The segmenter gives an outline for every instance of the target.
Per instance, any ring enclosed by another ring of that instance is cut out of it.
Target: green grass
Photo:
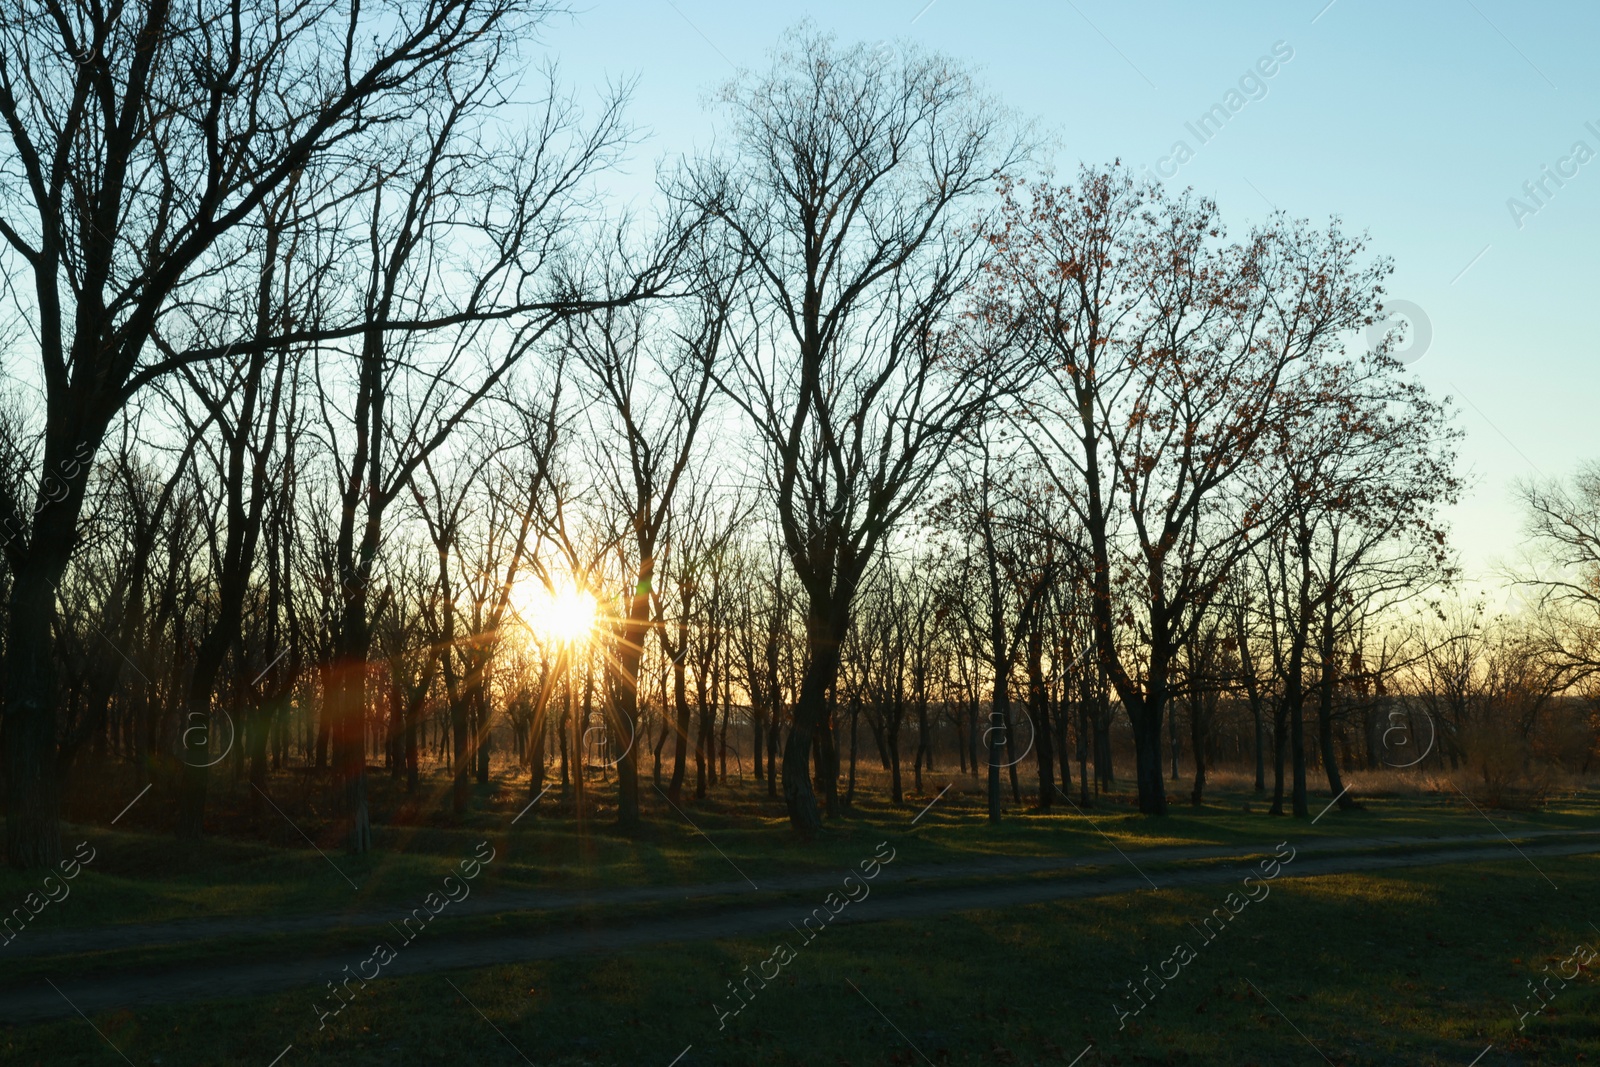
[[[1580,942],[1600,946],[1600,858],[1539,858],[1559,892],[1522,860],[1277,882],[1121,1031],[1112,1004],[1172,950],[1228,893],[1225,884],[828,929],[722,1030],[713,1003],[728,1001],[727,983],[772,954],[772,941],[741,939],[658,947],[605,959],[573,959],[414,977],[384,976],[320,1032],[311,989],[249,1000],[96,1015],[94,1024],[136,1064],[260,1064],[293,1045],[280,1067],[315,1059],[326,1064],[522,1064],[666,1064],[692,1044],[681,1064],[909,1064],[1068,1063],[1092,1043],[1079,1065],[1140,1063],[1272,1065],[1323,1062],[1294,1027],[1338,1065],[1467,1064],[1492,1041],[1481,1064],[1600,1062],[1600,997],[1586,972],[1521,1034],[1511,1005],[1529,996],[1525,982]],[[65,841],[90,840],[99,851],[62,904],[51,904],[27,931],[180,918],[350,913],[413,904],[486,837],[499,851],[473,891],[740,882],[736,867],[762,882],[801,872],[844,871],[890,837],[898,866],[956,864],[1005,856],[1093,857],[1120,865],[1113,848],[1296,843],[1596,829],[1600,798],[1590,790],[1558,797],[1539,812],[1477,811],[1449,786],[1432,792],[1357,785],[1365,807],[1308,821],[1273,817],[1239,780],[1225,777],[1199,810],[1176,802],[1165,820],[1138,816],[1128,795],[1101,797],[1092,811],[1039,815],[1017,807],[993,827],[971,782],[961,781],[913,825],[912,820],[949,779],[940,774],[896,808],[871,783],[850,815],[807,844],[790,835],[780,806],[753,783],[732,783],[678,812],[649,796],[645,831],[632,840],[616,833],[603,806],[580,821],[558,807],[510,824],[526,799],[526,783],[503,779],[475,789],[473,808],[457,823],[443,808],[441,777],[427,779],[424,804],[410,806],[384,781],[375,790],[378,850],[358,858],[336,849],[337,824],[303,803],[287,809],[327,854],[319,854],[286,825],[245,838],[182,843],[152,829],[165,817],[158,795],[119,827],[71,825]],[[8,962],[11,984],[128,968],[233,963],[307,953],[359,960],[364,934],[347,929],[285,937],[251,936]],[[493,938],[670,916],[703,916],[739,902],[735,897],[451,919],[430,937]],[[81,1018],[0,1030],[0,1063],[105,1064],[118,1056]],[[13,905],[40,884],[38,874],[0,873],[0,900]],[[762,899],[808,913],[826,893],[800,890]],[[216,805],[225,812],[243,800],[224,791]],[[874,895],[911,890],[885,883]]]
[[[73,884],[71,898],[46,908],[29,928],[74,928],[175,919],[341,913],[412,903],[419,886],[433,886],[485,838],[498,850],[477,889],[553,890],[721,882],[768,878],[847,867],[886,836],[896,835],[903,863],[950,864],[1007,856],[1094,856],[1121,849],[1195,845],[1259,846],[1292,835],[1298,842],[1397,835],[1430,836],[1494,833],[1484,817],[1456,793],[1364,793],[1362,811],[1331,812],[1316,823],[1268,816],[1260,799],[1237,787],[1213,788],[1203,809],[1175,802],[1169,817],[1153,819],[1137,815],[1129,795],[1106,796],[1082,815],[1063,803],[1049,816],[1014,807],[997,828],[986,821],[981,797],[970,780],[940,774],[926,779],[927,789],[894,808],[874,786],[859,793],[851,816],[827,826],[817,842],[801,843],[789,831],[781,805],[748,780],[716,788],[706,801],[685,800],[680,814],[646,789],[646,827],[635,839],[619,835],[605,807],[583,820],[549,811],[510,823],[526,801],[526,781],[503,779],[477,788],[472,809],[457,823],[443,809],[444,778],[439,774],[423,781],[428,807],[406,824],[382,821],[404,805],[395,785],[375,777],[376,851],[349,857],[337,847],[337,820],[285,802],[290,819],[319,842],[321,855],[270,808],[261,817],[278,843],[212,837],[198,843],[180,842],[130,818],[135,830],[77,823],[64,829],[66,848],[87,839],[99,853]],[[1585,792],[1559,798],[1537,813],[1489,812],[1496,826],[1507,833],[1600,827],[1600,795]],[[39,875],[3,870],[0,874],[0,905],[9,910],[39,886]],[[149,827],[166,815],[154,793],[134,810]],[[915,823],[911,820],[952,777],[957,785]],[[213,806],[242,805],[245,789],[219,795]],[[596,799],[609,801],[611,787],[596,784]],[[1327,803],[1323,797],[1313,799],[1313,814]]]
[[[1582,973],[1520,1034],[1512,1007],[1532,979],[1578,944],[1600,945],[1600,934],[1587,925],[1600,902],[1600,858],[1539,859],[1558,891],[1516,857],[1495,863],[1277,882],[1266,899],[1249,906],[1119,1033],[1113,1004],[1126,981],[1138,979],[1183,940],[1200,944],[1190,926],[1223,901],[1227,886],[1211,886],[824,930],[722,1031],[713,1004],[730,998],[725,984],[772,953],[774,937],[671,946],[604,959],[572,959],[414,977],[380,978],[319,1033],[311,989],[253,1000],[106,1014],[94,1022],[134,1063],[262,1065],[293,1043],[281,1067],[310,1062],[329,1064],[523,1063],[512,1042],[535,1064],[666,1064],[692,1044],[680,1067],[702,1064],[908,1064],[1067,1063],[1092,1043],[1081,1064],[1321,1064],[1308,1041],[1339,1066],[1466,1064],[1493,1042],[1481,1065],[1600,1062],[1600,986]],[[117,1057],[83,1020],[0,1030],[6,1064],[105,1064]]]

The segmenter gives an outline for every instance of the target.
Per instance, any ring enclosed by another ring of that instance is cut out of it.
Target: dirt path
[[[42,980],[0,992],[0,1021],[12,1023],[170,1003],[259,996],[296,987],[318,988],[369,955],[363,951],[223,965],[207,963],[172,969],[74,979],[51,977],[58,990]],[[427,930],[382,970],[383,976],[483,967],[573,955],[604,955],[677,942],[694,942],[781,932],[793,940],[792,928],[809,910],[792,903],[724,909],[716,913],[522,937],[452,940],[441,930]],[[829,925],[901,920],[954,912],[1150,890],[1150,882],[1137,871],[1079,875],[1070,879],[940,889],[937,881],[1000,870],[1002,863],[899,871],[900,892],[873,895],[844,909]],[[1280,879],[1436,865],[1572,855],[1600,852],[1600,835],[1589,834],[1581,841],[1513,848],[1497,834],[1455,838],[1373,839],[1363,844],[1402,847],[1409,843],[1431,846],[1427,852],[1341,854],[1362,842],[1334,841],[1298,846],[1294,861],[1281,869]],[[1245,874],[1236,865],[1153,871],[1157,889],[1235,883]],[[1155,849],[1126,854],[1133,863],[1219,857],[1217,849]],[[1031,859],[1007,862],[1007,874],[1049,869],[1106,864],[1104,857],[1071,861]],[[744,882],[650,891],[692,896],[706,892],[751,891]],[[783,890],[838,887],[840,876],[809,876],[782,883]],[[1219,855],[1246,858],[1263,854],[1262,850],[1223,849]],[[639,890],[590,894],[582,899],[625,899],[617,894],[647,892]],[[914,879],[933,877],[927,889],[909,885]],[[547,895],[540,907],[554,906]],[[245,922],[252,930],[262,921]]]

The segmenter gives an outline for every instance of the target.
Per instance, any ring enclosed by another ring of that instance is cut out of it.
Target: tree
[[[652,594],[660,545],[679,489],[698,451],[700,427],[714,396],[714,382],[728,324],[733,284],[743,265],[720,256],[720,250],[703,245],[694,270],[687,272],[688,294],[663,306],[612,308],[573,323],[566,336],[592,401],[591,434],[597,445],[593,460],[602,471],[605,491],[627,536],[618,542],[629,575],[625,609],[616,638],[613,668],[619,687],[612,717],[625,746],[618,763],[619,826],[631,832],[639,826],[638,760],[634,743],[639,729],[639,677],[652,620]]]
[[[1529,557],[1515,578],[1532,591],[1535,605],[1541,609],[1541,627],[1550,656],[1562,670],[1566,685],[1583,683],[1600,673],[1600,463],[1590,461],[1579,466],[1569,486],[1556,482],[1522,482],[1516,489],[1526,513],[1526,531],[1531,541]]]
[[[966,436],[949,499],[938,509],[951,517],[963,542],[976,547],[967,566],[971,571],[965,586],[975,589],[964,608],[974,648],[982,651],[991,681],[989,726],[984,732],[987,751],[989,821],[999,822],[1002,810],[1001,769],[1008,769],[1016,792],[1016,765],[1023,755],[1014,751],[1011,672],[1022,654],[1029,653],[1031,744],[1040,762],[1041,809],[1049,809],[1055,789],[1050,719],[1037,717],[1043,705],[1041,664],[1032,654],[1042,655],[1041,616],[1060,573],[1057,539],[1041,535],[1041,495],[1044,488],[1027,466],[1032,457],[999,420],[978,422]],[[1035,634],[1041,642],[1037,649],[1030,647]]]
[[[726,381],[728,394],[747,412],[761,442],[783,544],[804,593],[808,660],[783,757],[783,788],[791,824],[805,837],[821,825],[809,767],[813,744],[828,726],[829,702],[857,588],[887,533],[917,501],[954,437],[991,400],[990,375],[958,373],[953,316],[981,261],[971,207],[1024,152],[1006,114],[978,93],[970,77],[945,59],[909,51],[887,64],[864,46],[846,48],[804,26],[789,34],[766,74],[741,77],[720,92],[736,151],[731,158],[706,161],[693,172],[681,194],[724,226],[751,261],[750,316],[762,331],[743,346]]]
[[[719,512],[720,495],[710,487],[699,486],[683,497],[670,515],[658,563],[662,579],[652,585],[654,623],[673,674],[673,700],[674,768],[667,796],[675,804],[680,802],[690,724],[690,708],[687,691],[687,670],[692,657],[698,664],[697,685],[703,725],[697,734],[696,754],[702,783],[707,752],[707,700],[711,693],[710,666],[725,625],[717,615],[721,578],[727,568],[724,557],[748,512],[737,508]],[[672,618],[668,614],[668,604],[672,604]]]
[[[1308,817],[1302,711],[1308,688],[1303,674],[1309,658],[1316,659],[1318,750],[1331,793],[1346,810],[1356,802],[1342,782],[1334,751],[1333,710],[1339,679],[1340,644],[1362,617],[1388,611],[1451,575],[1444,530],[1437,512],[1459,496],[1452,443],[1460,434],[1448,425],[1449,412],[1387,355],[1392,336],[1377,351],[1353,362],[1328,366],[1301,379],[1306,393],[1300,413],[1278,425],[1277,464],[1287,476],[1279,483],[1282,544],[1277,545],[1277,574],[1287,585],[1277,596],[1281,634],[1290,644],[1282,687],[1282,708],[1288,719],[1293,766],[1293,809],[1296,816]],[[1281,787],[1274,800],[1274,811],[1281,810]]]
[[[861,592],[856,622],[845,648],[856,652],[858,678],[849,689],[851,695],[853,756],[855,715],[858,708],[867,711],[890,773],[890,800],[896,807],[904,803],[901,749],[901,734],[909,707],[908,697],[915,685],[909,675],[912,660],[916,653],[910,593],[906,586],[909,576],[897,574],[894,562],[886,555],[881,557]]]
[[[364,759],[365,685],[371,636],[369,588],[388,509],[408,487],[415,473],[556,327],[575,315],[630,303],[654,292],[667,272],[671,249],[632,276],[630,285],[587,297],[588,283],[567,260],[567,244],[579,238],[590,178],[628,143],[616,97],[587,128],[576,105],[550,84],[545,108],[534,127],[505,142],[484,141],[480,121],[501,98],[503,71],[498,51],[480,69],[447,69],[414,127],[395,133],[392,169],[372,167],[354,203],[352,260],[363,264],[349,315],[348,346],[326,343],[317,350],[324,427],[338,487],[337,524],[332,540],[339,585],[328,698],[336,774],[343,787],[351,851],[371,848]],[[423,326],[395,328],[396,319]]]
[[[46,401],[41,444],[31,462],[41,484],[60,488],[28,502],[7,495],[0,503],[13,582],[9,607],[4,720],[7,793],[7,858],[16,867],[50,866],[60,857],[52,623],[54,596],[71,559],[92,460],[110,423],[134,395],[171,371],[227,352],[205,344],[191,350],[164,333],[175,307],[206,302],[243,243],[242,228],[291,177],[346,149],[366,133],[406,119],[438,70],[453,64],[477,65],[510,31],[522,7],[516,0],[432,0],[407,6],[403,17],[383,3],[343,12],[331,4],[283,9],[216,0],[130,5],[44,0],[0,13],[0,116],[6,135],[0,155],[0,234],[6,245],[7,294],[34,337]]]
[[[245,353],[180,368],[180,375],[206,415],[203,419],[189,418],[191,435],[199,438],[210,423],[221,437],[221,449],[204,448],[215,474],[217,500],[203,509],[217,602],[199,637],[187,690],[183,736],[185,749],[178,835],[193,840],[203,833],[213,701],[224,661],[230,652],[241,657],[245,605],[256,567],[268,502],[276,494],[275,479],[281,475],[279,418],[285,419],[286,438],[297,432],[297,372],[287,346],[250,345]],[[247,321],[237,325],[224,316],[224,326],[257,343],[291,331],[320,272],[297,270],[297,230],[290,224],[302,192],[292,179],[263,204],[260,228],[263,236],[256,270],[255,299],[245,304]],[[206,336],[206,324],[193,323],[196,337]],[[182,397],[174,397],[174,406],[181,409]]]
[[[1341,335],[1372,320],[1385,264],[1362,265],[1363,248],[1332,224],[1322,233],[1278,218],[1240,243],[1226,244],[1214,203],[1190,194],[1171,196],[1155,183],[1141,184],[1117,166],[1083,170],[1076,187],[1012,189],[995,231],[988,315],[1014,323],[1041,375],[1015,416],[1083,527],[1091,548],[1097,653],[1133,725],[1141,812],[1166,813],[1160,739],[1177,654],[1235,565],[1272,528],[1262,487],[1244,478],[1267,458],[1271,427],[1292,413],[1301,396],[1295,384],[1336,352]],[[1137,592],[1136,611],[1119,612],[1112,589],[1121,581]]]

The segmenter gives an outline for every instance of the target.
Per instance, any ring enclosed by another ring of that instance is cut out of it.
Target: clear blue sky
[[[1275,206],[1313,219],[1340,214],[1349,229],[1370,231],[1374,248],[1397,262],[1389,297],[1421,306],[1432,324],[1432,344],[1410,368],[1434,390],[1457,398],[1469,495],[1453,515],[1454,535],[1469,576],[1490,579],[1495,563],[1516,553],[1520,522],[1510,490],[1516,477],[1566,475],[1581,457],[1600,457],[1596,261],[1600,237],[1600,5],[1574,2],[1524,7],[1507,0],[1448,0],[1400,5],[1372,0],[1297,0],[1291,3],[978,3],[973,0],[755,4],[704,0],[599,0],[545,35],[569,82],[590,89],[610,78],[638,77],[631,117],[650,133],[622,187],[643,196],[655,163],[712,142],[704,92],[743,66],[760,67],[782,31],[805,17],[848,41],[912,40],[972,64],[992,90],[1059,140],[1053,166],[1066,177],[1081,160],[1157,167],[1180,138],[1195,152],[1170,181],[1216,196],[1236,233]],[[1294,55],[1249,89],[1253,96],[1203,145],[1185,126],[1223,98],[1281,40]],[[1569,173],[1560,187],[1546,178],[1540,206],[1522,190],[1546,166]],[[1580,166],[1571,153],[1581,139],[1596,156]],[[1515,220],[1507,200],[1538,209]]]

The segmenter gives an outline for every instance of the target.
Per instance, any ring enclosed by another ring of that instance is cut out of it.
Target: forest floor
[[[1537,812],[1493,812],[1447,793],[1366,797],[1358,811],[1313,804],[1314,821],[1266,817],[1248,794],[1219,790],[1210,806],[1147,820],[1108,796],[1092,811],[1010,816],[996,829],[981,821],[971,789],[866,804],[810,846],[794,846],[776,825],[751,838],[750,815],[781,823],[756,788],[657,812],[643,843],[622,841],[554,806],[524,820],[485,789],[472,815],[487,825],[432,829],[404,853],[361,858],[222,840],[182,848],[140,831],[74,826],[98,851],[66,898],[0,950],[9,959],[0,986],[3,1063],[270,1064],[278,1054],[335,1064],[443,1062],[469,1052],[482,1063],[723,1063],[1158,1063],[1459,1063],[1600,1062],[1600,1001],[1585,969],[1520,1031],[1510,1005],[1537,1006],[1525,983],[1552,974],[1576,942],[1600,946],[1600,796],[1573,792]],[[408,944],[397,926],[483,840],[496,852],[470,890]],[[1235,893],[1264,857],[1288,855],[1266,899],[1246,905]],[[862,900],[844,903],[844,874],[891,852]],[[1211,949],[1198,926],[1227,899],[1237,914]],[[328,988],[360,969],[372,980],[344,1008]],[[796,951],[763,996],[780,941]],[[309,878],[320,886],[320,907],[285,887]],[[19,897],[31,887],[26,876],[6,875],[0,890]],[[1199,958],[1175,965],[1173,944],[1186,938]],[[847,930],[817,939],[813,915]],[[371,963],[379,940],[395,950],[380,968]],[[173,855],[169,868],[146,867],[151,851]]]

